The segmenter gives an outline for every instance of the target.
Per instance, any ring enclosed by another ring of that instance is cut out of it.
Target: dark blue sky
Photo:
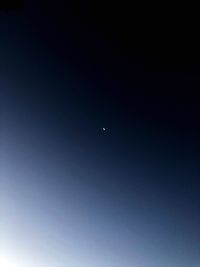
[[[1,14],[0,27],[1,74],[0,78],[1,98],[1,188],[0,207],[1,211],[0,230],[1,237],[0,250],[0,262],[3,267],[33,266],[84,267],[161,267],[195,267],[199,265],[200,221],[199,211],[200,205],[199,162],[200,158],[199,125],[199,100],[197,92],[199,86],[198,65],[185,54],[185,62],[176,51],[178,44],[163,52],[164,45],[150,39],[148,43],[140,39],[142,30],[130,19],[125,20],[106,10],[102,9],[89,11],[88,7],[70,5],[66,6],[60,5],[41,8],[28,7]]]

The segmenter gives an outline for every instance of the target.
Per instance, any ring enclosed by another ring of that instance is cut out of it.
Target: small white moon
[[[103,131],[106,131],[106,128],[103,127],[103,129],[102,127]]]

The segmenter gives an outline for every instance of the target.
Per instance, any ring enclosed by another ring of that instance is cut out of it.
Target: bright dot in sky
[[[103,131],[106,131],[106,128],[103,127],[103,129],[102,127]]]

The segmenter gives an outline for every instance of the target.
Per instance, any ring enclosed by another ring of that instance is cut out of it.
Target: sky
[[[200,83],[198,72],[198,55],[194,63],[187,53],[182,58],[178,43],[166,50],[163,43],[141,40],[141,31],[129,15],[127,10],[120,10],[121,17],[103,7],[99,8],[70,4],[66,6],[60,0],[58,5],[51,5],[39,7],[27,5],[1,13],[0,22],[1,50],[0,97],[1,110],[0,124],[0,267],[123,267],[195,267],[200,265],[200,214],[200,174],[199,163],[200,157],[199,100],[197,91]]]

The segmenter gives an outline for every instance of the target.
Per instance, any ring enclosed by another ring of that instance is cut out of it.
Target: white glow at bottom
[[[16,255],[3,252],[1,252],[0,255],[0,266],[3,267],[19,267],[26,266],[18,259],[17,259]]]

